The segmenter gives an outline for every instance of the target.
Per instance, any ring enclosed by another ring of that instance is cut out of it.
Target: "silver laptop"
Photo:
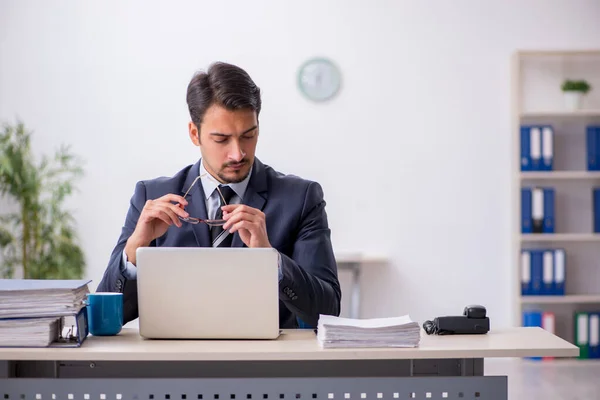
[[[222,248],[143,247],[137,249],[137,279],[140,335],[146,338],[159,339],[273,339],[279,337],[278,256],[276,249]]]

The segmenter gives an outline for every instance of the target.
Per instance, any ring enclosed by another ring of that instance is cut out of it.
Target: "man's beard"
[[[250,172],[250,168],[243,176],[232,179],[228,177],[222,172],[220,172],[217,174],[220,180],[221,181],[228,184],[231,183],[238,183],[244,181],[248,176]],[[223,171],[229,166],[234,163],[227,163],[229,164],[224,164],[221,170],[222,171]],[[245,164],[244,165],[244,166],[248,164],[248,161],[244,159],[241,163]]]

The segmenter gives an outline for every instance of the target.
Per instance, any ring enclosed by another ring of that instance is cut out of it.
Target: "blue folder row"
[[[565,295],[566,267],[566,253],[564,249],[536,249],[534,250],[522,250],[520,267],[521,271],[521,295],[526,296],[533,295],[537,296],[544,295]]]
[[[542,187],[523,187],[521,190],[521,233],[555,233],[555,192],[554,188]]]
[[[586,126],[586,137],[587,169],[590,171],[600,171],[600,126]]]
[[[520,127],[521,171],[551,171],[554,167],[554,128],[550,125],[523,125]]]

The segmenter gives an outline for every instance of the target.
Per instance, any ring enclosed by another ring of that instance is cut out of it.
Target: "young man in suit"
[[[136,248],[147,246],[194,247],[272,247],[279,251],[279,319],[281,328],[296,328],[299,320],[310,326],[316,326],[320,314],[339,315],[341,293],[337,273],[337,267],[332,248],[322,189],[318,183],[280,173],[255,158],[255,151],[259,134],[258,118],[261,110],[260,90],[242,68],[226,63],[215,63],[205,72],[196,74],[187,87],[187,101],[191,119],[188,125],[191,142],[200,148],[201,159],[193,165],[188,165],[172,177],[162,177],[137,183],[121,233],[97,291],[124,293],[124,323],[138,317],[136,274]],[[204,223],[192,224],[187,222],[188,218],[222,221],[213,226]]]

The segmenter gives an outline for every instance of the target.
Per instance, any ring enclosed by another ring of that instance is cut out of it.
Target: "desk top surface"
[[[284,330],[281,336],[275,340],[150,340],[140,337],[137,329],[125,328],[119,335],[110,337],[99,337],[89,336],[80,348],[0,348],[0,360],[109,360],[150,361],[154,360],[169,361],[272,361],[309,360],[406,359],[514,357],[544,356],[571,357],[579,355],[579,349],[568,342],[538,327],[495,330],[483,335],[429,336],[422,331],[420,347],[414,348],[371,348],[349,349],[321,349],[312,330]]]

